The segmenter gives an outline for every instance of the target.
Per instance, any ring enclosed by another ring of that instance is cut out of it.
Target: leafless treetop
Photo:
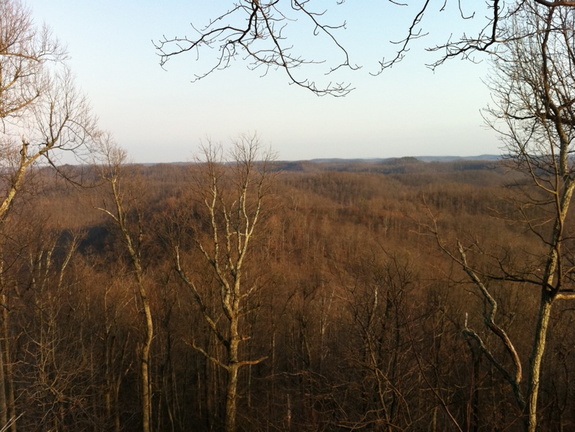
[[[215,71],[227,68],[238,57],[248,59],[252,68],[262,68],[267,72],[270,68],[281,69],[286,73],[290,82],[320,95],[345,96],[353,89],[350,83],[328,82],[320,85],[303,71],[303,66],[322,62],[320,54],[311,59],[299,54],[303,51],[288,34],[298,20],[311,26],[313,32],[310,36],[326,39],[339,53],[339,60],[327,65],[327,76],[339,69],[354,70],[360,68],[350,60],[350,54],[340,39],[340,31],[345,28],[346,22],[330,23],[326,13],[329,9],[340,6],[346,0],[338,0],[330,6],[320,5],[309,0],[282,2],[278,0],[245,0],[231,2],[229,9],[211,19],[206,26],[198,28],[192,23],[195,36],[164,37],[156,43],[162,67],[171,57],[190,52],[195,52],[197,59],[201,58],[204,51],[211,49],[218,53],[216,60],[202,72],[196,75],[196,80],[202,79]],[[446,0],[438,6],[427,0],[420,7],[414,6],[414,14],[403,35],[398,35],[396,40],[390,42],[398,47],[395,55],[390,59],[380,61],[380,72],[395,65],[404,58],[414,41],[428,35],[424,21],[425,17],[433,13],[443,13],[450,4],[456,3],[461,22],[473,20],[481,21],[480,30],[470,34],[452,35],[444,43],[428,46],[427,50],[439,53],[436,59],[429,67],[435,68],[451,58],[468,58],[478,52],[490,52],[495,50],[502,37],[501,31],[503,23],[519,13],[525,6],[536,4],[542,8],[575,7],[575,1],[559,0],[517,0],[507,3],[500,0],[487,0],[483,3],[472,0]],[[391,5],[399,8],[412,6],[407,1],[387,0]],[[479,16],[487,10],[486,16]],[[382,26],[386,18],[382,17]]]

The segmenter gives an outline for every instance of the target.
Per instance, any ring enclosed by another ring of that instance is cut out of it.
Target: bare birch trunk
[[[540,383],[540,376],[543,356],[545,349],[547,335],[553,300],[547,292],[543,292],[538,315],[535,337],[530,360],[530,365],[527,400],[527,426],[526,428],[528,432],[535,432],[537,429],[537,407]]]
[[[238,395],[237,392],[238,386],[239,364],[233,363],[228,366],[228,379],[226,395],[226,411],[225,432],[236,432],[237,404]]]

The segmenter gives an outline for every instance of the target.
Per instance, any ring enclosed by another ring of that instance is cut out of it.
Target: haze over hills
[[[465,160],[488,161],[499,160],[503,157],[501,155],[487,154],[481,154],[483,155],[471,156],[425,156],[403,157],[381,158],[352,158],[348,159],[342,158],[321,158],[311,159],[311,162],[349,162],[347,163],[356,162],[367,162],[378,163],[401,160],[413,159],[424,162],[448,162],[461,160],[461,161]]]
[[[414,172],[423,170],[427,171],[437,169],[436,164],[442,164],[441,170],[448,170],[455,171],[484,169],[490,167],[496,162],[502,159],[502,156],[493,155],[465,156],[433,156],[378,158],[352,158],[348,159],[338,158],[324,158],[296,161],[275,161],[274,169],[280,171],[304,171],[308,172],[319,171],[360,172],[374,172],[385,174]]]
[[[285,170],[292,171],[304,170],[304,166],[314,165],[317,169],[317,165],[329,165],[330,168],[339,167],[338,172],[343,167],[348,167],[343,171],[355,170],[360,166],[364,166],[368,171],[372,171],[373,166],[382,165],[403,165],[416,163],[435,162],[492,162],[500,160],[504,157],[503,155],[487,154],[472,156],[414,156],[379,158],[319,158],[300,160],[279,160],[275,162],[276,167],[280,167]],[[165,163],[149,162],[147,163],[136,163],[136,165],[151,166]],[[178,161],[167,164],[176,165],[186,165],[190,163],[189,161],[184,162]]]

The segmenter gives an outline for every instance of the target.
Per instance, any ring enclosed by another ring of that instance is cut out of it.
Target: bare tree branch
[[[327,75],[340,69],[357,70],[360,66],[351,63],[349,49],[340,41],[339,32],[347,27],[345,22],[329,24],[326,12],[344,2],[338,2],[321,10],[314,9],[310,1],[293,1],[284,3],[277,0],[250,0],[241,2],[233,1],[227,11],[211,19],[207,25],[198,29],[192,26],[197,35],[193,37],[164,37],[155,43],[162,67],[172,57],[191,52],[195,53],[198,61],[205,51],[213,50],[218,53],[215,61],[202,73],[196,75],[196,81],[204,78],[215,71],[228,68],[237,57],[248,59],[251,69],[264,68],[264,76],[271,69],[281,69],[287,75],[289,82],[319,95],[345,96],[354,89],[349,83],[319,83],[307,75],[306,66],[325,62],[319,52],[307,59],[296,52],[304,50],[289,40],[291,32],[299,19],[299,25],[307,25],[313,29],[307,37],[311,45],[314,38],[322,38],[330,44],[340,56],[334,63],[327,65]],[[436,36],[425,30],[424,18],[433,14],[432,19],[441,19],[436,16],[446,12],[449,5],[456,3],[461,23],[471,28],[459,36],[452,33],[445,42],[426,47],[428,51],[437,52],[439,57],[428,66],[434,69],[453,57],[473,60],[473,53],[497,54],[500,45],[511,39],[528,37],[524,34],[507,34],[510,23],[526,9],[537,6],[549,9],[574,8],[575,2],[565,0],[519,0],[506,4],[500,0],[487,0],[483,2],[466,2],[462,0],[445,0],[437,10],[431,10],[436,5],[428,0],[418,7],[407,2],[387,1],[393,7],[414,9],[413,17],[407,25],[406,34],[390,44],[400,46],[392,59],[379,61],[380,69],[375,76],[400,62],[407,55],[415,41],[427,36]],[[473,30],[471,24],[479,22],[479,30]],[[486,8],[488,14],[482,17]],[[382,16],[382,26],[386,22]]]

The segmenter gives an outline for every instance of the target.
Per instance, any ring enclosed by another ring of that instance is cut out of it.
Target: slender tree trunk
[[[119,374],[116,379],[114,390],[114,432],[120,432],[121,430],[120,409],[119,402],[119,396],[121,383],[122,379],[121,374]]]
[[[3,427],[8,424],[7,394],[6,389],[7,388],[5,371],[3,358],[4,344],[8,342],[1,339],[0,337],[0,427]]]
[[[237,402],[237,394],[239,369],[239,365],[235,363],[230,365],[229,364],[228,375],[228,379],[226,401],[226,417],[225,432],[236,432]]]
[[[9,342],[9,318],[7,301],[7,297],[4,293],[0,295],[1,313],[2,320],[0,342],[0,427],[5,427],[10,424],[10,432],[16,432],[16,427],[15,404],[10,353]],[[4,271],[3,262],[0,262],[0,273]],[[4,280],[2,280],[2,290],[5,286]]]
[[[7,394],[8,392],[7,377],[5,365],[9,360],[4,356],[5,352],[5,345],[9,344],[5,334],[4,333],[0,339],[0,427],[5,427],[8,423],[9,416],[8,411]],[[5,313],[6,307],[6,296],[2,293],[0,300],[4,306],[2,313],[3,318],[7,318]],[[3,266],[3,262],[0,262],[0,274],[2,274],[4,270]],[[2,279],[2,289],[4,289],[5,283]],[[4,319],[2,321],[2,328],[4,328]]]
[[[228,375],[228,379],[226,395],[226,399],[225,432],[235,432],[236,430],[237,407],[238,393],[237,395],[239,370],[240,366],[239,362],[239,348],[240,336],[238,330],[238,315],[231,316],[230,325],[230,330],[229,359],[227,367]]]
[[[546,343],[546,339],[553,300],[549,293],[543,291],[538,317],[534,343],[530,360],[529,383],[528,398],[526,407],[527,411],[526,428],[527,432],[535,432],[537,429],[537,405],[539,392],[541,365]]]
[[[17,421],[15,397],[13,375],[13,370],[12,366],[9,333],[9,318],[10,318],[8,309],[2,307],[3,321],[2,329],[4,341],[3,352],[5,367],[6,381],[7,401],[8,417],[10,420],[10,432],[17,432]],[[7,301],[6,296],[2,294],[2,301],[5,305]]]
[[[140,297],[143,303],[144,312],[146,324],[146,337],[141,352],[141,374],[142,396],[142,404],[143,432],[150,432],[151,428],[152,409],[151,398],[150,367],[150,350],[153,337],[153,323],[150,305],[146,295],[145,289],[143,286],[143,282],[140,281]]]

